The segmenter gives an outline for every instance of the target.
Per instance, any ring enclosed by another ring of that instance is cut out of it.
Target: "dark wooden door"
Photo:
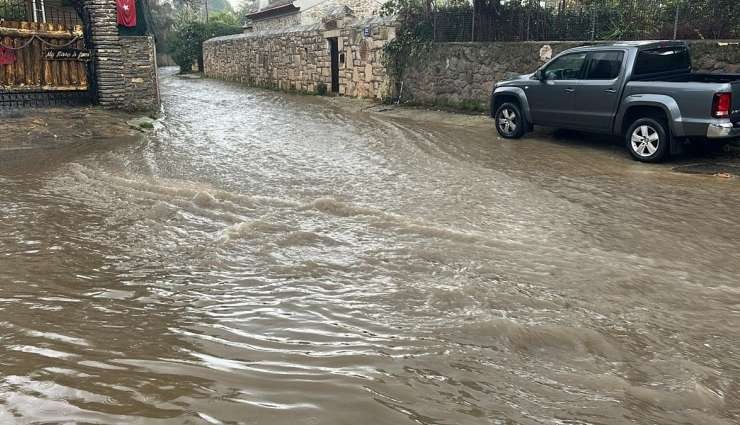
[[[331,90],[334,94],[339,92],[339,58],[338,39],[335,37],[327,39],[329,40],[331,59]]]

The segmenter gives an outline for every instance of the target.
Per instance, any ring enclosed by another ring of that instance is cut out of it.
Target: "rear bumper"
[[[714,139],[721,138],[725,139],[730,138],[736,138],[740,137],[740,127],[736,126],[729,122],[723,123],[711,123],[708,125],[706,137]]]

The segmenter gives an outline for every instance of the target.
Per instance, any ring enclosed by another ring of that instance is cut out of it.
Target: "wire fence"
[[[0,20],[12,21],[41,22],[53,23],[70,27],[77,25],[82,25],[82,21],[74,8],[70,7],[45,6],[42,10],[38,5],[36,9],[35,20],[34,17],[33,3],[25,0],[0,0]]]
[[[15,21],[19,21],[30,20],[28,19],[34,15],[30,4],[24,1],[14,0],[0,0],[0,20]]]
[[[688,39],[740,39],[740,0],[566,0],[544,1],[523,0],[477,1],[472,5],[441,5],[420,19],[432,29],[434,41],[443,42],[482,41],[605,40]]]

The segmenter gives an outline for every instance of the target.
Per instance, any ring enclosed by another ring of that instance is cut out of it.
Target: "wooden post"
[[[32,60],[33,68],[32,77],[33,81],[33,85],[36,87],[41,88],[43,79],[43,64],[42,51],[43,51],[41,42],[36,38],[30,47],[31,57],[35,59]],[[42,25],[37,22],[34,22],[31,27],[33,31],[38,32]]]

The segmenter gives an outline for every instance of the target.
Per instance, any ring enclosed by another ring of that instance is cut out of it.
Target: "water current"
[[[489,120],[443,122],[342,107],[342,103],[167,75],[162,82],[164,114],[148,141],[45,151],[35,157],[0,162],[0,423],[343,425],[347,424],[740,424],[740,180],[672,173],[670,165],[637,164],[611,143],[541,135],[516,142],[497,140]]]

